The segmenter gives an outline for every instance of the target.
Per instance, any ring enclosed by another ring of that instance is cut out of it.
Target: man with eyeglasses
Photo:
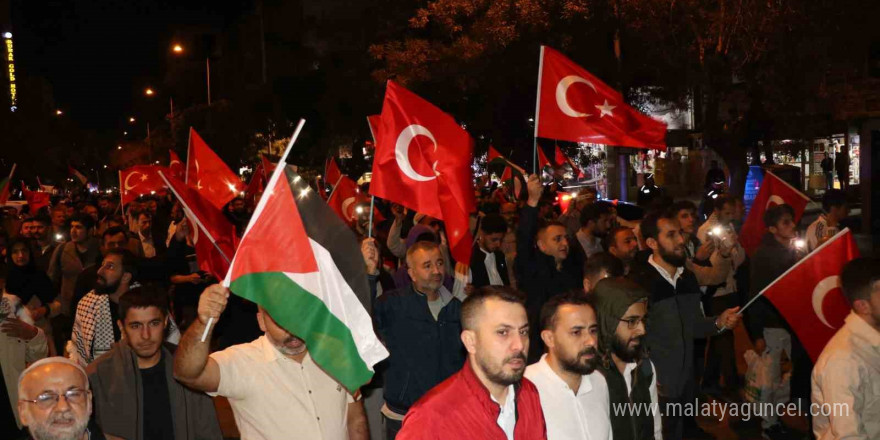
[[[633,281],[623,278],[608,278],[598,282],[592,292],[599,326],[599,343],[602,359],[598,367],[606,381],[612,410],[610,420],[614,440],[662,440],[662,426],[658,400],[656,371],[648,355],[646,346],[643,340],[646,330],[648,292]]]
[[[89,419],[92,411],[91,394],[87,377],[85,371],[73,361],[60,357],[51,357],[36,362],[21,373],[18,382],[18,408],[22,426],[26,426],[34,440],[83,440],[104,438],[102,433],[98,432],[96,426],[89,426]]]

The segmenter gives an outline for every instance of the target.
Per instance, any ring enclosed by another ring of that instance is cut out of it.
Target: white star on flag
[[[615,106],[609,105],[609,104],[606,98],[603,105],[595,105],[595,107],[601,111],[600,118],[605,116],[606,115],[614,117],[613,116],[612,110],[617,107]]]

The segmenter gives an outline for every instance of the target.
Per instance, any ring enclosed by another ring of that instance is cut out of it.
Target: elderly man
[[[199,299],[198,317],[188,328],[175,355],[173,375],[187,387],[227,398],[231,405],[242,440],[307,439],[312,440],[333,439],[367,440],[369,433],[362,400],[356,399],[340,384],[320,368],[311,357],[305,342],[279,325],[261,306],[258,310],[257,321],[264,335],[250,343],[235,345],[209,356],[209,343],[201,341],[208,321],[212,318],[216,324],[227,304],[229,291],[221,285],[211,285],[203,292]],[[205,341],[211,341],[210,333],[217,326],[211,326]]]
[[[546,427],[537,388],[528,380],[523,378],[529,342],[529,324],[521,293],[510,288],[488,286],[478,290],[467,298],[462,306],[461,315],[462,328],[461,339],[468,353],[467,361],[461,370],[430,391],[411,408],[398,435],[398,440],[419,439],[498,440],[546,440]]]
[[[540,360],[526,369],[525,377],[532,381],[538,389],[547,427],[547,440],[574,440],[579,439],[612,440],[608,386],[602,374],[596,371],[600,359],[598,347],[599,332],[595,309],[591,301],[579,291],[555,296],[544,305],[541,315],[541,336],[548,351]]]
[[[445,271],[444,260],[438,244],[431,242],[418,242],[407,250],[407,263],[409,274],[413,281],[411,285],[382,295],[377,299],[374,311],[375,327],[390,353],[385,381],[385,405],[381,410],[386,419],[386,435],[389,440],[395,438],[404,417],[411,406],[429,390],[459,370],[465,359],[460,337],[461,329],[461,298],[454,297],[442,284]]]
[[[51,357],[36,362],[21,373],[18,383],[18,409],[22,426],[27,426],[34,440],[83,440],[103,438],[102,433],[96,432],[97,428],[89,425],[89,419],[92,411],[91,394],[86,372],[71,360],[60,357]]]

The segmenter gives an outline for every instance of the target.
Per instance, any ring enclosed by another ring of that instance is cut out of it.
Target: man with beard
[[[681,200],[671,206],[670,211],[679,221],[681,228],[681,233],[685,242],[685,249],[688,260],[685,266],[694,273],[701,287],[724,283],[731,270],[732,261],[730,257],[735,246],[716,247],[716,240],[711,240],[701,243],[696,234],[696,229],[697,208],[693,203],[687,200]],[[744,259],[744,252],[737,255]],[[727,242],[732,238],[728,237]]]
[[[398,439],[521,440],[546,440],[546,428],[537,388],[527,379],[523,378],[529,342],[529,324],[521,293],[508,287],[487,286],[479,289],[467,298],[461,308],[461,339],[468,353],[467,360],[461,370],[427,393],[408,412]]]
[[[656,363],[661,403],[668,404],[693,402],[695,382],[693,369],[694,339],[703,338],[734,327],[740,322],[739,306],[725,310],[717,317],[705,317],[700,307],[700,287],[694,274],[683,266],[687,259],[680,224],[674,216],[668,214],[654,213],[649,215],[642,221],[640,229],[646,245],[653,251],[646,263],[637,262],[628,276],[649,292],[649,307],[652,311],[652,319],[646,334],[647,345]],[[663,422],[664,438],[670,440],[680,439],[684,436],[685,421],[682,410],[669,414],[664,414]],[[688,437],[703,437],[693,418],[689,418]],[[660,409],[676,407],[674,405],[663,405]]]
[[[591,301],[579,291],[554,296],[544,305],[541,315],[541,336],[548,351],[538,362],[527,367],[525,376],[537,386],[547,426],[547,440],[590,439],[595,440],[612,439],[612,431],[610,423],[609,391],[604,376],[596,371],[599,360],[599,332],[595,309]]]
[[[599,343],[602,359],[598,368],[606,380],[612,409],[610,421],[615,440],[662,440],[662,426],[658,400],[656,371],[648,356],[643,339],[646,331],[648,292],[634,282],[625,278],[610,278],[599,282],[593,292],[599,326]],[[642,408],[637,413],[636,408]]]
[[[21,373],[18,380],[18,405],[19,415],[22,425],[26,426],[34,440],[83,440],[103,438],[103,433],[97,431],[96,427],[89,427],[89,421],[92,411],[91,397],[87,375],[81,367],[68,359],[60,357],[52,357],[37,361]]]
[[[88,293],[78,304],[74,321],[72,335],[68,348],[71,359],[84,367],[103,354],[110,350],[114,342],[119,341],[122,335],[119,327],[113,324],[120,320],[118,313],[118,305],[120,297],[129,290],[138,274],[135,257],[127,250],[113,249],[108,251],[98,271],[95,289]],[[167,338],[169,342],[176,343],[180,338],[180,332],[171,319]]]
[[[588,258],[594,254],[603,251],[602,244],[602,238],[606,236],[611,228],[612,216],[608,204],[597,202],[587,206],[580,212],[580,227],[575,235],[575,237],[585,257]]]
[[[625,273],[628,273],[631,266],[639,250],[638,241],[632,228],[624,226],[619,226],[611,230],[603,239],[603,248],[609,253],[620,260],[623,264]]]
[[[311,357],[305,342],[280,326],[263,308],[259,307],[257,315],[258,325],[265,334],[253,342],[232,346],[222,351],[209,354],[210,334],[217,325],[211,326],[204,341],[202,337],[210,318],[216,324],[227,305],[229,290],[220,285],[213,285],[204,290],[199,300],[198,317],[187,330],[175,355],[174,377],[190,388],[227,398],[231,405],[242,440],[306,439],[313,440],[330,439],[368,440],[369,432],[362,400],[356,399],[341,385],[318,366]]]
[[[411,285],[380,295],[376,301],[373,313],[376,331],[389,350],[388,367],[385,377],[384,405],[382,411],[386,421],[386,438],[390,440],[395,438],[405,416],[412,405],[427,392],[460,369],[465,359],[460,337],[461,329],[461,298],[457,298],[444,287],[445,261],[438,244],[426,241],[418,241],[409,248],[406,253],[408,272],[413,281]]]
[[[47,216],[43,215],[39,215],[33,218],[33,229],[32,233],[33,243],[33,251],[32,256],[38,268],[44,272],[48,272],[49,265],[54,251],[58,244],[50,237],[51,223],[51,219]]]
[[[205,394],[188,389],[173,379],[173,353],[176,347],[164,342],[165,332],[170,324],[167,294],[154,284],[133,288],[119,298],[119,319],[116,323],[124,336],[113,348],[90,364],[87,369],[94,399],[93,403],[97,421],[105,433],[132,440],[141,439],[218,439],[222,437],[212,400]]]
[[[582,287],[582,274],[583,264],[582,253],[571,251],[564,224],[556,222],[539,222],[538,213],[538,205],[544,190],[542,183],[537,175],[530,175],[527,182],[528,196],[527,204],[522,210],[517,231],[517,253],[515,261],[515,270],[518,288],[526,293],[526,306],[530,322],[538,323],[542,306],[551,296]],[[539,329],[535,325],[530,336],[531,343],[528,352],[529,362],[536,362],[543,353],[544,348]]]

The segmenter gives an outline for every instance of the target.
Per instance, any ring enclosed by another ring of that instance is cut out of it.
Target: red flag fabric
[[[341,180],[337,180],[337,185],[333,190],[327,202],[331,208],[341,219],[347,223],[351,223],[353,215],[353,207],[358,201],[358,190],[356,182],[347,176],[342,176]]]
[[[469,264],[473,241],[469,229],[469,214],[475,210],[475,201],[471,168],[473,157],[473,141],[466,131],[459,126],[453,118],[423,99],[389,80],[386,90],[372,171],[371,194],[400,204],[418,212],[426,214],[444,221],[452,255],[459,262]]]
[[[252,206],[256,206],[260,196],[264,192],[267,179],[265,178],[266,174],[263,170],[263,163],[261,162],[255,168],[247,187],[245,196],[246,202]]]
[[[274,170],[277,164],[270,161],[265,155],[261,155],[261,157],[263,168],[264,176],[267,182],[269,178]]]
[[[183,164],[179,157],[173,150],[169,150],[169,154],[170,158],[168,168],[169,175],[170,175],[176,179],[181,180],[185,180],[185,169]]]
[[[25,185],[23,181],[21,185],[23,194],[29,206],[29,212],[33,215],[40,209],[43,207],[49,206],[50,202],[50,193],[39,191],[30,191]]]
[[[244,184],[239,178],[202,139],[195,130],[191,128],[189,142],[185,183],[195,188],[209,201],[220,210],[225,205],[244,191]]]
[[[164,168],[156,165],[136,165],[124,170],[120,171],[120,195],[123,204],[136,200],[140,195],[163,194],[165,190],[165,184],[157,172]]]
[[[380,123],[381,125],[381,115],[368,115],[367,118],[368,124],[373,138],[374,144],[378,143],[378,139],[377,139],[379,128]]]
[[[794,221],[798,223],[810,199],[798,191],[790,185],[771,172],[767,171],[757,195],[754,200],[748,215],[742,227],[739,235],[741,244],[749,256],[753,255],[759,245],[766,230],[763,220],[764,214],[768,208],[783,203],[791,206],[794,211]]]
[[[181,203],[193,227],[200,227],[194,241],[199,268],[221,279],[225,277],[238,244],[234,225],[225,217],[220,208],[215,207],[200,191],[164,173],[159,175],[172,191]],[[216,247],[211,242],[211,237],[217,243]],[[223,252],[218,251],[217,246]]]
[[[557,144],[555,147],[555,159],[557,164],[561,165],[566,163],[572,168],[572,172],[575,177],[581,177],[584,175],[579,168],[575,165],[573,161],[564,154]]]
[[[537,146],[538,164],[538,169],[542,169],[546,166],[554,167],[554,165],[547,157],[540,146]]]
[[[504,159],[502,155],[491,145],[490,145],[488,149],[487,158],[487,163],[491,162],[495,159]]]
[[[325,164],[325,172],[324,176],[326,181],[331,183],[335,185],[339,180],[342,175],[341,171],[337,165],[334,157],[330,156],[327,160]]]
[[[848,229],[844,229],[792,267],[760,293],[771,302],[787,321],[814,362],[816,361],[827,342],[843,324],[851,308],[840,290],[840,275],[845,264],[860,255],[851,233]]]
[[[8,200],[11,194],[12,177],[16,168],[17,164],[14,164],[8,176],[0,182],[0,204],[5,204]]]
[[[541,47],[538,94],[538,106],[536,120],[536,137],[640,148],[665,150],[666,125],[640,112],[626,103],[621,94],[558,52],[548,47]]]

